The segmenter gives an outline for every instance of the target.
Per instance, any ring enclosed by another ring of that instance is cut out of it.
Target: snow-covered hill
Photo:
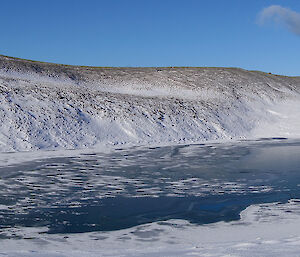
[[[103,68],[70,66],[37,62],[0,56],[0,152],[65,148],[70,149],[124,144],[129,145],[137,145],[183,143],[263,137],[300,137],[300,77],[286,77],[234,68]]]

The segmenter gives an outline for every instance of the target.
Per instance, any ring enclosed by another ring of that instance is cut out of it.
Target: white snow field
[[[299,123],[300,99],[300,77],[286,77],[234,68],[101,68],[70,66],[36,62],[0,56],[0,152],[57,149],[96,148],[117,145],[138,145],[184,143],[265,137],[300,137]]]

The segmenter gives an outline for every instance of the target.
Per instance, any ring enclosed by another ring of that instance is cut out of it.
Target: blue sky
[[[299,67],[300,61],[300,35],[297,30],[300,26],[297,15],[300,11],[300,0],[283,0],[279,1],[261,0],[106,0],[19,0],[1,1],[0,30],[0,54],[35,60],[69,64],[100,66],[214,66],[237,67],[288,75],[300,75]],[[272,5],[277,5],[276,9],[266,9],[263,18],[261,12]]]

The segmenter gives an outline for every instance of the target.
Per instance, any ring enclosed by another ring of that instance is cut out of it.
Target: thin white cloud
[[[300,13],[294,11],[288,8],[283,7],[278,5],[273,5],[264,9],[260,12],[258,16],[258,20],[259,24],[264,24],[268,21],[273,21],[277,23],[281,23],[285,25],[289,30],[295,34],[300,36]]]

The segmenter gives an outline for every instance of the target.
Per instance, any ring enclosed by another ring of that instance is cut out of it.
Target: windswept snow
[[[300,78],[291,78],[231,68],[97,68],[59,65],[35,62],[0,56],[0,152],[46,149],[69,149],[106,146],[111,145],[139,145],[181,143],[262,137],[299,137],[300,85]]]

